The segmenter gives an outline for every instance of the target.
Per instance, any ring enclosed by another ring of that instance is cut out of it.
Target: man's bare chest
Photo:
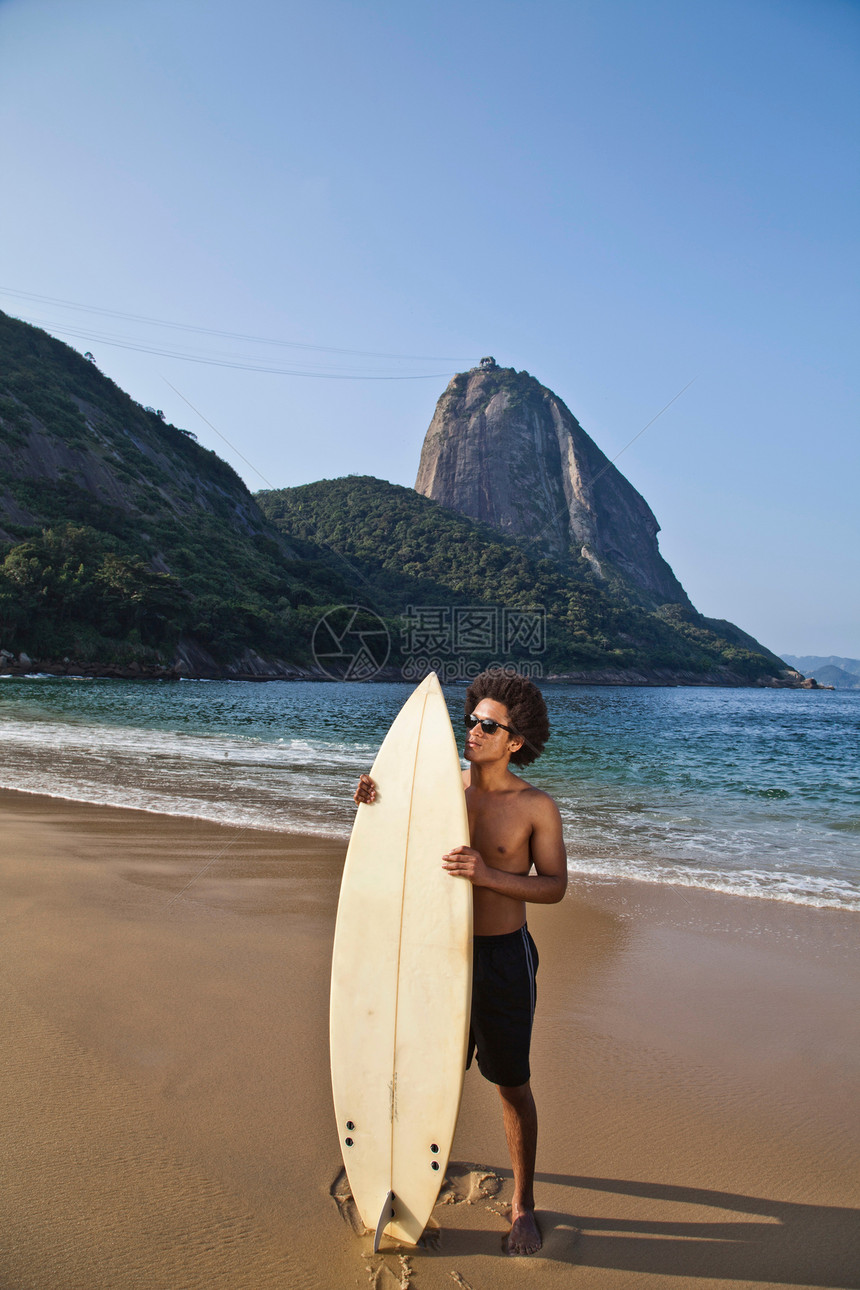
[[[471,843],[474,848],[479,851],[487,863],[500,868],[522,868],[524,863],[527,868],[530,858],[531,822],[516,799],[520,795],[512,795],[514,801],[481,800],[470,802],[467,794]]]

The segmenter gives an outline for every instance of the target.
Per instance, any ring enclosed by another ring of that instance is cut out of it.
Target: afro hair
[[[550,732],[547,708],[541,691],[531,680],[501,669],[492,669],[482,673],[473,680],[467,690],[465,702],[465,715],[471,714],[482,699],[490,699],[506,705],[510,718],[510,722],[517,734],[523,738],[523,745],[510,756],[511,763],[520,766],[529,765],[542,753]]]

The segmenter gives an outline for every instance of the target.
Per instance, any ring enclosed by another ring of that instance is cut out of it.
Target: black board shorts
[[[471,1018],[467,1063],[467,1070],[475,1055],[482,1075],[492,1083],[506,1087],[515,1087],[526,1083],[530,1077],[529,1052],[536,997],[537,949],[526,925],[514,932],[497,936],[474,936]]]

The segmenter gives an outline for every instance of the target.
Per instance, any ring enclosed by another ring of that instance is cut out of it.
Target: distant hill
[[[830,686],[840,690],[860,689],[860,660],[830,656],[793,656],[785,655],[785,661],[806,676],[812,676],[822,685]]]
[[[860,690],[860,676],[834,665],[826,665],[823,667],[815,670],[815,678],[821,685],[830,685],[837,689]]]
[[[818,680],[818,672],[825,668],[836,668],[860,680],[860,660],[835,656],[796,656],[787,654],[783,656],[786,662],[805,675],[815,675]],[[830,680],[825,683],[837,685],[835,681]],[[847,688],[838,685],[837,688]]]
[[[24,649],[32,658],[173,667],[174,663],[192,672],[217,672],[225,665],[244,675],[267,669],[256,654],[312,664],[306,633],[291,620],[297,605],[341,601],[351,593],[347,582],[329,567],[307,565],[263,516],[244,483],[224,461],[154,411],[140,406],[80,354],[38,329],[0,313],[0,646],[12,655]]]
[[[652,612],[606,588],[585,559],[574,570],[536,552],[531,545],[447,508],[409,489],[371,477],[353,476],[256,494],[260,507],[298,552],[339,572],[349,570],[356,597],[379,610],[400,648],[394,659],[401,665],[418,646],[402,637],[402,616],[410,606],[426,610],[424,656],[433,657],[431,610],[456,607],[496,609],[495,626],[501,627],[503,611],[545,610],[546,640],[536,655],[534,640],[512,641],[505,660],[499,660],[499,637],[481,647],[473,635],[458,652],[472,664],[540,658],[544,674],[611,683],[772,684],[787,678],[783,663],[731,623],[706,619],[682,604],[667,604]],[[437,655],[444,665],[458,655],[451,615],[437,621]]]

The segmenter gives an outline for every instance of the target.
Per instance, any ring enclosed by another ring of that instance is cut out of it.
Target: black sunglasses
[[[476,725],[480,723],[483,732],[489,735],[493,735],[500,728],[516,736],[516,732],[510,727],[489,718],[479,718],[474,714],[465,716],[464,721],[465,725],[469,730],[474,729]]]

